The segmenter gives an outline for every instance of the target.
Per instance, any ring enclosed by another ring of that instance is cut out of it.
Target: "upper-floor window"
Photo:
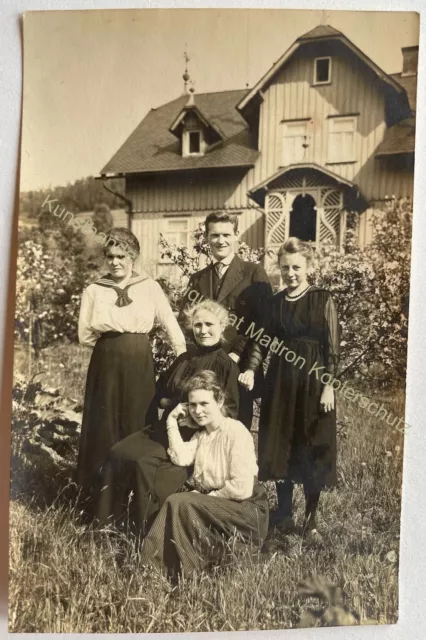
[[[308,130],[308,126],[309,120],[299,120],[301,121],[282,122],[283,128],[282,161],[283,166],[302,162],[306,159],[309,145]]]
[[[314,77],[313,84],[325,84],[331,82],[331,57],[322,57],[314,59]]]
[[[337,117],[329,118],[328,163],[353,162],[356,160],[356,140],[357,116],[343,116]]]
[[[200,153],[200,147],[201,149],[200,140],[201,132],[199,131],[190,131],[189,134],[189,153],[191,154],[196,153]]]
[[[205,145],[203,133],[202,129],[198,129],[194,130],[189,128],[183,131],[182,140],[182,155],[185,156],[196,155],[200,155],[204,153],[205,149]]]

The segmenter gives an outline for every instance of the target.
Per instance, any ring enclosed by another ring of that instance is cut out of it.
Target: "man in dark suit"
[[[238,237],[238,218],[225,212],[213,212],[208,215],[205,221],[206,238],[212,252],[212,264],[191,276],[180,310],[179,320],[182,320],[185,308],[206,298],[215,300],[229,311],[231,323],[225,331],[226,347],[229,351],[229,355],[240,365],[240,410],[238,419],[250,429],[253,412],[253,399],[260,396],[263,377],[259,347],[250,336],[254,331],[262,328],[262,320],[265,307],[272,294],[271,286],[266,272],[260,264],[244,261],[234,252]],[[252,329],[246,333],[250,325]]]

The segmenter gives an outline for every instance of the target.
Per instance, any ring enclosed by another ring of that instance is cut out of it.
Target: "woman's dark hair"
[[[132,260],[136,260],[140,254],[140,245],[136,236],[128,229],[124,227],[114,227],[108,231],[103,251],[105,256],[109,247],[118,247],[127,253],[128,253]]]
[[[219,403],[224,403],[225,397],[225,391],[219,383],[216,375],[213,371],[205,370],[195,375],[185,383],[183,391],[188,395],[191,391],[202,390],[211,391],[216,402]]]
[[[205,234],[208,235],[210,223],[231,223],[233,227],[235,234],[238,234],[238,218],[236,215],[232,215],[225,211],[217,211],[209,213],[205,220]]]

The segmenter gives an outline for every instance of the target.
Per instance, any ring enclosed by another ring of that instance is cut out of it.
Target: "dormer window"
[[[169,130],[174,135],[180,139],[180,149],[182,157],[195,156],[202,156],[208,152],[209,146],[224,140],[224,136],[218,127],[214,122],[210,122],[207,118],[194,102],[194,97],[192,94],[186,104],[177,115]]]
[[[201,132],[199,131],[190,131],[189,134],[189,153],[190,155],[195,154],[199,154],[201,149]]]
[[[182,156],[185,157],[194,155],[195,156],[203,155],[205,151],[205,145],[203,131],[202,129],[195,130],[191,128],[184,128],[182,134]]]
[[[313,83],[314,85],[327,84],[331,82],[331,57],[322,57],[314,59],[314,76]]]

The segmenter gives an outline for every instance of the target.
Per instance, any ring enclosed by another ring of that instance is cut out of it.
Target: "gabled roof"
[[[308,42],[328,39],[341,42],[354,52],[379,78],[394,88],[399,93],[403,92],[401,85],[396,82],[394,78],[387,74],[343,34],[328,25],[320,25],[298,38],[291,46],[272,66],[268,71],[248,93],[242,99],[237,106],[238,110],[244,111],[247,106],[259,92],[263,91],[267,85],[299,48]]]
[[[336,36],[343,36],[342,32],[335,29],[329,25],[318,25],[318,26],[296,39],[299,40],[305,40],[316,39],[324,37]]]
[[[382,141],[377,148],[375,154],[378,157],[388,156],[392,155],[409,154],[414,153],[415,149],[415,121],[413,117],[408,119],[404,120],[385,130],[384,137]]]
[[[405,76],[400,73],[395,73],[390,76],[401,85],[405,90],[407,94],[410,108],[414,113],[416,110],[417,86],[417,75],[410,75]]]
[[[350,189],[358,189],[357,185],[343,177],[322,166],[315,163],[298,163],[282,167],[272,175],[248,191],[249,198],[251,198],[263,207],[266,194],[268,189],[276,187],[275,182],[290,172],[311,170],[319,173],[328,178],[331,182],[339,184]]]
[[[187,114],[191,112],[195,114],[199,121],[203,124],[205,128],[209,129],[216,134],[217,138],[223,140],[225,136],[223,134],[217,124],[211,123],[208,119],[197,106],[192,100],[192,102],[188,101],[179,114],[174,120],[169,130],[172,133],[180,138],[183,122]]]
[[[208,150],[205,155],[182,157],[180,141],[170,132],[169,127],[182,111],[188,100],[188,95],[183,95],[171,102],[151,110],[102,170],[101,174],[117,174],[140,173],[226,167],[248,167],[253,166],[259,154],[250,144],[250,136],[247,124],[236,108],[236,104],[247,93],[247,89],[201,94],[195,96],[197,107],[208,121],[220,130],[225,139]]]

